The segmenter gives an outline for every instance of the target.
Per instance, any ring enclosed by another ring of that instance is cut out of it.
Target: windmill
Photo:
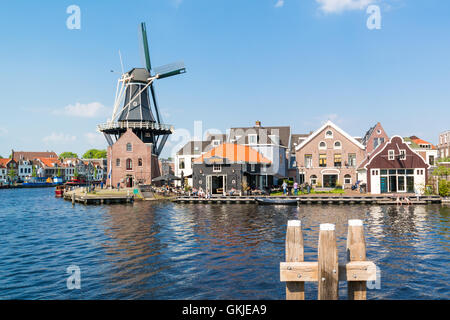
[[[134,68],[129,71],[122,74],[117,83],[115,99],[112,117],[104,124],[98,125],[98,131],[103,133],[109,145],[112,146],[129,127],[144,143],[151,143],[153,147],[152,153],[159,156],[166,142],[168,137],[173,131],[173,126],[168,125],[163,123],[156,97],[154,85],[155,80],[158,80],[187,72],[182,61],[166,65],[156,68],[152,68],[150,57],[145,23],[140,23],[140,30],[142,55],[144,59],[144,67],[138,68]]]

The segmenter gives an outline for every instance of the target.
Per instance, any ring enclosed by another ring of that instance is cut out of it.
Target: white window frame
[[[395,150],[391,149],[389,150],[388,151],[388,160],[395,160]]]
[[[221,172],[222,166],[221,164],[213,164],[213,172]]]
[[[325,141],[320,141],[318,145],[318,149],[321,150],[326,150],[327,149],[327,145]],[[322,142],[323,143],[326,145],[323,147],[321,147]]]
[[[335,140],[337,141],[334,141],[333,145],[334,149],[340,149],[338,150],[342,149],[342,142],[339,140]],[[336,142],[337,143],[341,144],[338,146],[336,146]]]
[[[352,184],[352,178],[350,174],[349,176],[351,177],[347,178],[345,176],[347,175],[344,175],[344,184]],[[348,181],[350,182],[346,182],[346,179],[350,180]]]
[[[213,146],[219,146],[220,144],[220,140],[213,140],[212,143]]]
[[[251,172],[255,172],[256,171],[256,167],[254,163],[250,164],[250,170]]]
[[[251,145],[256,145],[257,143],[257,134],[249,134],[248,137],[248,143]],[[250,141],[252,140],[253,137],[255,140],[254,142]]]
[[[400,149],[399,152],[400,152],[399,157],[400,160],[406,160],[406,150],[404,149]]]
[[[325,138],[328,139],[332,139],[334,135],[333,131],[329,129],[327,130],[326,130],[325,134]],[[331,132],[331,135],[328,135],[328,132]]]

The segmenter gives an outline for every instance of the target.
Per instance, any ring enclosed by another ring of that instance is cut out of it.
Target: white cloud
[[[315,0],[319,4],[321,10],[327,13],[336,13],[348,10],[363,10],[369,5],[376,2],[378,0]]]
[[[94,133],[90,132],[84,134],[85,139],[90,146],[94,148],[100,148],[102,149],[106,147],[106,140],[103,134],[96,132]]]
[[[61,133],[57,133],[53,132],[52,134],[43,138],[42,140],[47,143],[67,143],[76,141],[77,137],[72,135]]]
[[[7,135],[9,131],[4,127],[0,127],[0,136],[5,136]]]
[[[62,110],[54,110],[52,114],[61,115],[65,115],[75,117],[93,118],[98,117],[103,117],[107,115],[107,108],[102,104],[98,102],[94,102],[85,104],[77,103],[65,106]]]
[[[276,4],[275,5],[276,8],[281,7],[285,6],[284,5],[284,0],[278,0]]]

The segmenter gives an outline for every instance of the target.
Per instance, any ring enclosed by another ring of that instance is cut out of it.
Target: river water
[[[208,205],[138,202],[131,205],[85,206],[54,198],[54,188],[0,190],[0,299],[285,299],[285,284],[279,281],[279,263],[284,260],[284,244],[287,220],[300,219],[303,226],[306,261],[316,261],[319,223],[335,223],[340,262],[344,262],[348,219],[360,219],[364,221],[368,260],[374,261],[380,269],[379,283],[373,283],[367,293],[368,299],[450,299],[450,205],[433,205],[405,207],[362,205],[303,205],[299,207],[244,205]],[[79,266],[81,274],[80,289],[68,290],[67,285],[67,268],[72,265]],[[317,299],[317,285],[308,282],[305,287],[307,299]],[[346,282],[340,282],[340,298],[346,299]]]

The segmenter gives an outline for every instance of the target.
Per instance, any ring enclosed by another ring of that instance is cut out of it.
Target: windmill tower
[[[111,118],[106,123],[98,125],[98,131],[103,133],[110,147],[129,129],[145,143],[152,144],[152,151],[154,155],[159,156],[166,142],[168,137],[173,131],[173,127],[169,125],[164,124],[159,110],[154,87],[154,81],[187,72],[182,61],[152,69],[151,63],[145,23],[141,23],[140,27],[143,55],[145,62],[145,68],[134,68],[127,72],[122,74],[117,84],[113,113]]]
[[[154,81],[187,72],[182,62],[175,63],[157,68],[152,68],[145,24],[141,22],[140,29],[142,48],[142,55],[145,60],[144,67],[134,68],[127,72],[123,72],[117,83],[116,93],[112,117],[106,123],[98,125],[97,130],[103,133],[108,143],[108,180],[111,186],[124,182],[127,187],[131,187],[136,184],[150,184],[153,178],[158,176],[159,170],[158,159],[169,136],[173,131],[173,127],[163,123],[155,94]]]

